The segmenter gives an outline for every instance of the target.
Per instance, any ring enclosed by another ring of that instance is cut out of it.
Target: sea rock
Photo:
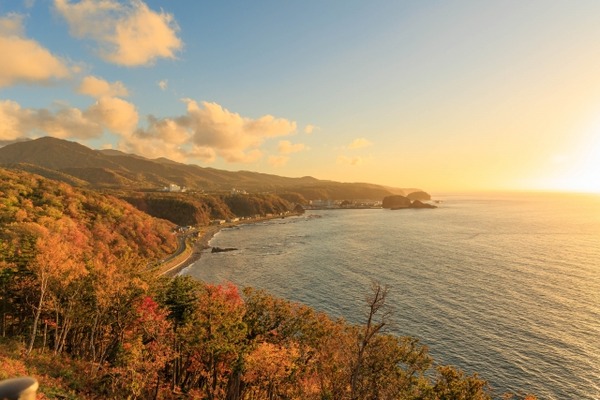
[[[426,208],[429,209],[433,208],[437,208],[437,206],[431,204],[425,203],[419,200],[415,200],[411,203],[410,208],[415,208],[422,209]]]
[[[226,252],[238,250],[237,248],[228,248],[212,247],[211,252],[212,253]]]
[[[411,200],[405,196],[399,195],[390,195],[392,196],[387,196],[383,198],[382,204],[382,208],[396,209],[405,208],[409,208],[411,205]]]

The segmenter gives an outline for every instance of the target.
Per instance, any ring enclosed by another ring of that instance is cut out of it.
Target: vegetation
[[[197,225],[208,225],[212,219],[229,219],[235,217],[253,217],[257,215],[264,216],[268,214],[278,215],[293,210],[293,205],[278,195],[268,194],[241,194],[219,195],[205,195],[193,193],[152,193],[120,194],[118,196],[142,211],[154,217],[166,219],[180,226]]]
[[[271,296],[263,291],[247,288],[240,293],[234,285],[211,286],[184,276],[170,279],[155,276],[147,268],[148,262],[176,249],[170,223],[148,217],[123,201],[80,190],[33,175],[0,170],[0,310],[1,314],[0,379],[26,374],[36,375],[46,398],[178,399],[183,398],[244,400],[263,399],[490,399],[492,395],[486,383],[476,375],[467,375],[451,366],[435,366],[425,347],[416,339],[385,334],[388,317],[385,304],[387,289],[375,284],[366,302],[368,318],[358,327],[331,318],[308,307]],[[261,203],[247,202],[239,207],[258,207]]]
[[[138,193],[134,194],[121,195],[121,198],[146,213],[157,218],[162,218],[170,221],[180,226],[199,225],[208,225],[212,219],[228,219],[235,215],[231,210],[219,197],[211,196],[199,195],[188,193]]]

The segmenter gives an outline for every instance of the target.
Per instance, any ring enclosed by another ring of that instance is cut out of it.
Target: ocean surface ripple
[[[391,333],[418,337],[439,364],[453,364],[470,373],[476,372],[488,380],[496,392],[534,393],[541,399],[600,399],[600,196],[543,194],[436,196],[443,201],[436,210],[335,210],[311,211],[302,217],[276,220],[224,230],[212,240],[211,245],[241,249],[230,253],[204,253],[199,261],[182,272],[212,283],[232,282],[238,285],[263,288],[276,295],[309,305],[334,317],[341,317],[359,324],[364,318],[364,300],[373,279],[390,286],[389,302],[394,318]]]

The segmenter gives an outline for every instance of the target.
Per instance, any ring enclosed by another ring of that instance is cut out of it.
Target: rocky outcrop
[[[398,209],[403,208],[409,208],[411,204],[411,200],[405,196],[399,195],[394,195],[390,196],[385,196],[382,203],[382,208]]]
[[[414,208],[417,209],[422,209],[437,208],[436,206],[429,204],[417,199],[417,200],[412,201],[407,197],[399,195],[392,196],[388,196],[383,199],[382,206],[384,208],[388,208],[394,210]]]
[[[437,206],[430,204],[421,202],[420,200],[416,200],[412,202],[410,208],[426,209],[437,208]]]
[[[228,248],[213,247],[212,246],[211,253],[228,252],[238,250],[237,248]]]

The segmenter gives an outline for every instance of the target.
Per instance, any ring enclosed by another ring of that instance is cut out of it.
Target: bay
[[[441,202],[436,210],[329,210],[309,211],[302,217],[281,219],[224,229],[212,239],[211,246],[239,248],[229,253],[204,253],[200,260],[181,272],[211,283],[232,282],[237,285],[263,288],[276,295],[309,305],[334,317],[342,317],[353,323],[363,322],[365,312],[364,299],[373,280],[388,285],[390,289],[389,303],[394,318],[390,333],[417,337],[427,346],[438,363],[455,365],[469,373],[476,372],[489,381],[496,392],[534,393],[541,399],[600,399],[600,196],[551,194],[496,193],[492,194],[446,195],[435,196]]]

